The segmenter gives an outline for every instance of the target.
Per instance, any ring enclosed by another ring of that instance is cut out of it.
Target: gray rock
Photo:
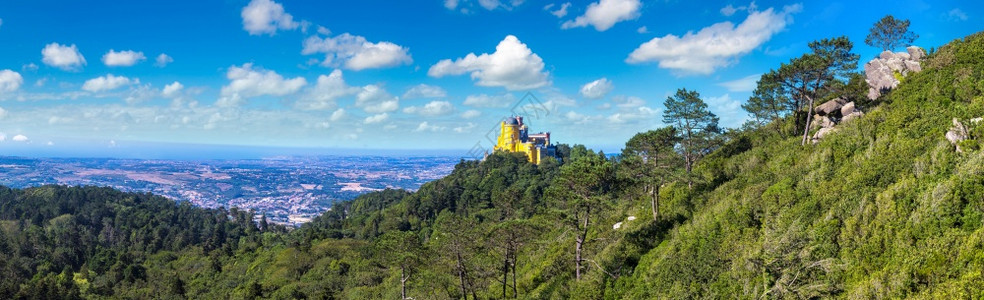
[[[908,46],[906,50],[912,60],[917,60],[917,61],[922,59],[926,56],[925,49],[924,51],[921,47],[915,46]]]
[[[840,109],[841,116],[845,116],[845,117],[856,111],[855,103],[852,101],[842,106]]]
[[[814,109],[817,114],[821,116],[828,115],[835,112],[839,112],[842,107],[846,102],[846,101],[840,98],[836,98],[822,104],[818,106]]]
[[[921,48],[915,46],[907,47],[906,52],[893,53],[890,51],[885,51],[880,53],[878,57],[865,64],[864,68],[866,80],[870,87],[868,95],[869,99],[874,100],[878,98],[885,91],[893,89],[900,83],[895,74],[897,72],[905,77],[911,73],[921,71],[920,61],[925,58],[925,51]]]
[[[840,123],[847,123],[853,120],[861,117],[865,114],[861,111],[856,110],[851,113],[846,115],[842,118]]]
[[[949,142],[955,146],[957,152],[962,153],[962,149],[960,149],[959,144],[960,142],[969,138],[969,133],[965,126],[956,118],[952,118],[952,127],[945,133],[945,137]]]
[[[836,128],[822,128],[816,132],[813,136],[812,139],[812,143],[815,144],[819,142],[823,137],[828,135],[833,132],[836,131]]]

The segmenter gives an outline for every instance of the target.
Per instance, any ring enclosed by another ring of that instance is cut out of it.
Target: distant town
[[[126,191],[151,193],[209,208],[226,207],[253,210],[257,216],[266,215],[269,221],[294,226],[302,224],[330,209],[333,203],[351,199],[363,193],[390,188],[416,190],[424,183],[448,175],[459,161],[460,157],[326,156],[311,157],[285,157],[244,160],[144,160],[140,159],[40,158],[0,157],[0,184],[20,188],[50,184],[107,186]]]

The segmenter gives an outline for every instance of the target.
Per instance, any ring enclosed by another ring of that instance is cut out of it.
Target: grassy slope
[[[674,229],[665,241],[645,255],[629,282],[625,297],[741,297],[807,297],[833,295],[850,298],[902,297],[949,298],[984,294],[984,229],[982,223],[984,184],[984,154],[981,150],[959,155],[943,137],[953,117],[967,119],[983,115],[984,36],[978,34],[939,49],[924,65],[925,71],[910,76],[875,109],[859,120],[839,126],[839,131],[813,146],[799,147],[797,137],[784,139],[749,137],[755,147],[727,158],[720,152],[705,160],[700,171],[709,181],[724,181],[710,192],[694,197],[698,207],[691,221]]]

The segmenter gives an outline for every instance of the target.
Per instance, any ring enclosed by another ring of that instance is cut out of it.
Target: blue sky
[[[468,149],[491,146],[485,136],[529,94],[539,100],[521,103],[535,106],[540,115],[528,118],[533,131],[551,131],[555,141],[617,151],[632,134],[661,126],[662,102],[679,87],[697,90],[726,127],[739,126],[747,117],[739,106],[747,99],[758,75],[806,52],[808,41],[847,34],[864,62],[879,51],[862,43],[871,25],[886,14],[911,20],[917,46],[932,48],[982,29],[982,5],[974,1],[861,1],[745,2],[602,0],[584,1],[484,0],[387,1],[227,0],[217,1],[0,1],[0,151],[16,154],[84,152],[111,156],[132,144],[163,143],[349,149]]]

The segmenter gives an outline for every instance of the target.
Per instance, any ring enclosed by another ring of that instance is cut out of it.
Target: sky
[[[617,152],[633,134],[662,126],[663,101],[681,87],[698,92],[724,127],[738,127],[749,118],[741,108],[761,74],[807,52],[809,41],[847,35],[864,64],[881,50],[863,44],[871,25],[887,14],[912,21],[910,29],[920,36],[913,44],[929,49],[984,29],[984,4],[977,1],[818,1],[782,2],[593,0],[589,1],[487,0],[386,1],[244,0],[188,1],[0,1],[0,153],[31,156],[139,156],[149,153],[194,152],[201,148],[232,149],[251,147],[321,149],[326,153],[349,151],[436,150],[470,153],[490,150],[501,118],[523,113],[532,132],[551,131],[553,141]]]

